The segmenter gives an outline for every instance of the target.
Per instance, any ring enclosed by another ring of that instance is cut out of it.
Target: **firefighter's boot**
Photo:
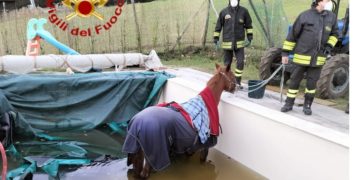
[[[304,105],[303,107],[303,111],[305,115],[312,115],[311,105],[312,105],[314,99],[315,98],[307,95],[305,95]]]
[[[236,77],[236,82],[238,90],[242,90],[243,88],[243,86],[241,84],[241,77]]]
[[[285,101],[285,105],[281,108],[281,112],[287,112],[292,110],[293,108],[294,103],[295,99],[296,98],[291,98],[287,97],[287,99]]]

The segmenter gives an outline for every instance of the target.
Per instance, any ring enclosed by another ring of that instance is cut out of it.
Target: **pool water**
[[[87,151],[86,157],[90,159],[98,159],[89,165],[83,166],[62,166],[59,170],[59,176],[55,179],[77,180],[81,179],[92,180],[134,180],[132,166],[128,167],[127,164],[126,155],[121,153],[121,147],[124,140],[124,136],[117,133],[106,132],[106,130],[93,130],[93,131],[78,133],[68,133],[64,134],[63,132],[51,133],[52,136],[64,137],[79,142],[87,143],[88,145],[84,147]],[[266,178],[227,156],[214,148],[211,148],[206,162],[201,164],[198,152],[191,157],[183,156],[179,156],[172,160],[172,164],[166,169],[160,172],[152,172],[149,179],[162,180],[262,180]],[[57,153],[63,153],[57,150],[54,154],[54,149],[47,146],[29,145],[23,142],[30,142],[24,138],[18,138],[15,143],[18,150],[23,156],[43,156],[47,157],[52,156]],[[24,162],[21,159],[12,157],[8,157],[9,161],[9,169],[15,169]],[[39,169],[32,178],[36,180],[49,179],[49,176]]]

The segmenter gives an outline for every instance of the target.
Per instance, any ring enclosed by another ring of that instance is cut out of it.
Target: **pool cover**
[[[119,73],[99,73],[67,75],[63,74],[10,75],[4,75],[0,76],[0,139],[7,146],[8,155],[23,156],[15,149],[33,148],[34,146],[41,147],[41,145],[52,148],[38,148],[51,159],[51,163],[48,163],[51,168],[42,165],[42,169],[53,177],[57,172],[57,166],[71,162],[87,162],[87,149],[82,147],[89,147],[89,143],[66,136],[67,133],[82,132],[90,131],[98,127],[102,127],[107,124],[112,130],[119,131],[124,124],[133,117],[136,113],[149,106],[157,102],[163,86],[171,75],[164,72],[123,72]],[[27,162],[32,162],[28,167],[34,167],[34,160],[41,158],[41,156],[28,158],[34,154],[27,154],[28,157],[21,157]],[[8,173],[14,177],[21,175],[26,170],[17,169],[16,173]],[[31,141],[14,139],[13,136],[18,137],[35,137]],[[52,153],[44,152],[55,148]],[[64,159],[63,162],[56,158]],[[43,154],[37,152],[37,156]],[[28,170],[26,171],[32,172],[35,170]]]

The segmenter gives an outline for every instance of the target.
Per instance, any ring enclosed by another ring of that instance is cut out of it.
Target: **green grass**
[[[211,73],[211,74],[215,72],[215,63],[221,64],[224,62],[217,60],[212,60],[206,57],[195,55],[196,56],[180,58],[175,58],[167,61],[163,61],[163,64],[167,67],[173,68],[177,68],[190,67],[197,70],[209,73]],[[244,75],[243,79],[245,80],[254,79],[259,79],[258,76],[258,69],[253,65],[248,65],[244,70]],[[234,61],[232,65],[232,69],[233,71],[236,65]]]
[[[210,46],[209,49],[195,53],[183,53],[179,55],[175,55],[175,57],[164,57],[160,56],[164,65],[168,67],[174,68],[189,67],[202,71],[210,73],[213,73],[215,69],[215,63],[223,64],[223,54],[222,50],[216,51],[212,51]],[[243,80],[255,79],[259,79],[258,68],[257,66],[261,56],[261,51],[248,48],[250,49],[246,49],[246,58],[244,70],[244,75]],[[234,70],[236,66],[236,60],[234,59],[232,63],[232,70]]]
[[[224,62],[217,60],[212,60],[208,58],[202,56],[194,55],[196,56],[180,58],[175,58],[167,61],[163,61],[163,64],[167,67],[173,68],[177,68],[190,67],[197,70],[209,73],[211,73],[211,74],[215,72],[215,63],[221,64]],[[250,65],[244,68],[244,80],[255,79],[259,79],[256,66],[252,65]],[[232,70],[234,70],[235,66],[235,61],[232,65]]]
[[[195,55],[195,56],[188,57],[190,56],[180,58],[176,58],[165,61],[162,61],[165,66],[172,68],[191,67],[191,68],[199,70],[204,72],[213,73],[215,68],[214,64],[217,63],[221,64],[223,62],[221,62],[217,60],[212,60],[209,58],[203,56]]]

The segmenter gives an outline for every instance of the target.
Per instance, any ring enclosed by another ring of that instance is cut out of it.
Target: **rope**
[[[282,105],[283,99],[283,93],[284,79],[285,70],[285,66],[283,63],[282,67],[283,65],[282,72],[281,80],[280,87],[280,102]]]
[[[278,73],[281,69],[282,67],[283,69],[284,65],[282,65],[278,67],[269,78],[262,81],[261,83],[250,86],[247,87],[255,87],[261,84],[264,85],[265,85]]]
[[[257,84],[250,86],[248,86],[248,88],[252,87],[256,87],[257,88],[250,90],[252,91],[248,91],[248,93],[250,93],[258,90],[263,87],[267,85],[270,80],[282,69],[281,86],[281,103],[282,101],[282,93],[284,81],[285,66],[283,63],[282,65],[278,67],[268,79],[264,80],[261,82]]]
[[[0,148],[2,160],[2,178],[0,179],[5,180],[6,180],[7,170],[7,159],[5,150],[1,142],[0,143]]]
[[[260,83],[253,85],[247,87],[256,87],[260,85],[261,85],[261,87],[266,85],[283,67],[285,67],[283,64],[277,68],[269,78],[264,80]]]

